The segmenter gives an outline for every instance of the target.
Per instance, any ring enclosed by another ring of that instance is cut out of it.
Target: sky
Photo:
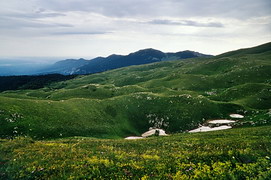
[[[174,52],[186,50],[192,50],[207,54],[215,55],[232,50],[250,47],[262,44],[271,41],[271,0],[0,0],[0,57],[53,57],[90,58],[98,56],[107,56],[111,54],[125,54],[146,48],[154,48],[166,52]]]

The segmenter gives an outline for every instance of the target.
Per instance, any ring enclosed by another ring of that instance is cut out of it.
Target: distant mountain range
[[[146,64],[163,61],[180,60],[189,58],[202,57],[208,57],[212,55],[207,55],[192,51],[182,51],[174,53],[165,53],[161,51],[149,48],[151,49],[145,49],[132,53],[128,55],[116,55],[114,54],[107,57],[98,57],[91,60],[79,59],[70,59],[59,61],[52,65],[40,71],[40,73],[45,74],[57,73],[66,75],[79,74],[91,74],[101,72],[118,68],[125,67],[133,65],[139,65]]]

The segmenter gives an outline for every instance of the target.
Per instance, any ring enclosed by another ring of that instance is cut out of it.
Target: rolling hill
[[[11,137],[21,135],[28,135],[36,139],[78,136],[86,136],[104,138],[110,138],[123,137],[131,135],[139,135],[152,127],[163,128],[169,133],[183,132],[199,126],[208,120],[213,119],[230,118],[228,114],[235,113],[242,114],[246,117],[238,122],[236,126],[251,126],[271,124],[271,71],[271,43],[249,49],[239,50],[213,57],[201,57],[178,61],[165,61],[142,65],[132,66],[90,75],[79,76],[70,80],[53,83],[43,88],[35,90],[27,90],[7,91],[0,93],[0,137]],[[158,52],[156,57],[161,57]]]

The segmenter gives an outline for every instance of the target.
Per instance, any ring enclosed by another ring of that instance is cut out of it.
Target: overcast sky
[[[228,51],[257,45],[271,41],[271,0],[0,0],[0,57],[21,57],[25,56],[30,57],[65,57],[86,58],[100,56],[106,56],[113,53],[120,54],[126,54],[140,49],[149,48],[153,48],[168,52],[173,52],[185,50],[191,50],[214,55]]]

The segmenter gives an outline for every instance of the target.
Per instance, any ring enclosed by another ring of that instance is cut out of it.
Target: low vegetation
[[[271,179],[271,126],[261,126],[263,127],[243,128],[239,128],[222,131],[190,134],[188,133],[177,134],[166,137],[154,137],[137,140],[107,140],[79,137],[68,138],[53,140],[34,141],[30,138],[18,137],[13,140],[2,139],[0,145],[0,179],[110,179],[226,179]]]
[[[28,75],[18,76],[0,76],[0,84],[1,84],[0,88],[0,92],[8,90],[12,90],[29,89],[38,89],[43,88],[48,85],[54,82],[56,82],[68,80],[76,77],[76,75],[68,75],[66,76],[58,74],[49,74],[45,75],[38,75],[32,76]]]

